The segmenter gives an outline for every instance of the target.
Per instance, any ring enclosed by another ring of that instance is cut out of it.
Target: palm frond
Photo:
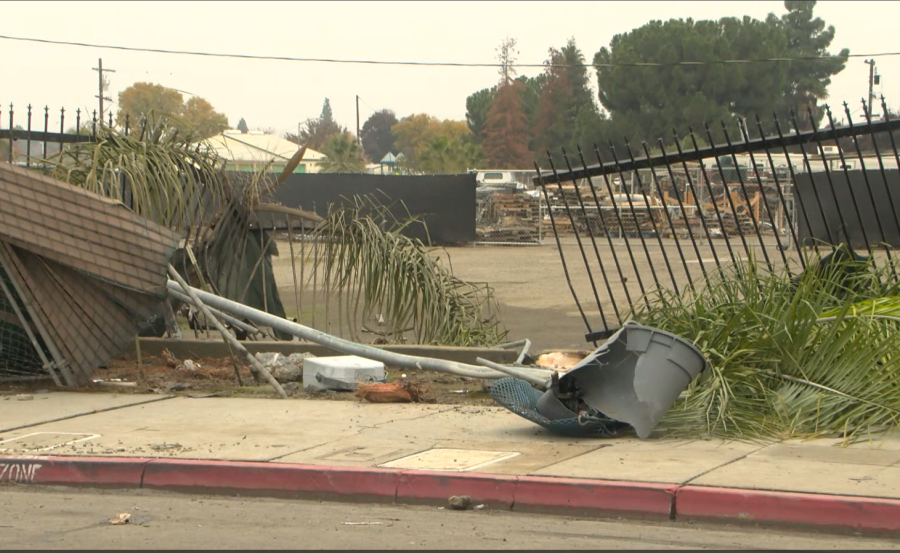
[[[868,263],[807,264],[812,268],[794,278],[782,272],[760,274],[753,258],[715,278],[704,289],[679,295],[663,290],[650,295],[649,307],[641,306],[631,315],[638,322],[673,332],[693,341],[709,360],[708,369],[672,408],[663,424],[671,433],[696,435],[698,431],[716,436],[749,439],[798,436],[839,435],[848,440],[860,439],[870,432],[900,425],[900,298],[883,294],[896,291],[889,277]]]

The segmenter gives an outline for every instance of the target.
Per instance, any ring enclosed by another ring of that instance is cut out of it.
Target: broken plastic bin
[[[305,359],[303,365],[303,386],[304,390],[319,391],[330,389],[335,389],[354,390],[358,381],[383,381],[385,377],[385,368],[382,362],[371,360],[356,356],[335,356],[331,357],[317,357]]]
[[[692,343],[668,332],[629,321],[605,343],[560,377],[560,388],[569,388],[573,383],[584,403],[601,412],[607,417],[631,425],[639,437],[646,438],[694,377],[704,369],[706,362],[702,354]]]

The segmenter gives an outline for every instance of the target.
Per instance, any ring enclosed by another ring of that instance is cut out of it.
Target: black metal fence
[[[664,286],[677,292],[696,289],[726,267],[753,258],[766,270],[782,269],[793,275],[805,268],[804,250],[828,249],[843,243],[873,253],[873,262],[894,269],[896,253],[892,248],[900,243],[900,185],[898,148],[900,120],[892,120],[882,97],[882,115],[876,122],[864,101],[862,122],[854,123],[849,107],[844,103],[845,125],[836,125],[831,110],[826,107],[825,128],[802,130],[793,114],[790,122],[772,121],[774,132],[765,133],[762,120],[739,122],[740,138],[732,139],[723,123],[718,134],[706,125],[701,140],[715,146],[699,147],[701,136],[690,129],[686,136],[673,132],[674,140],[625,147],[625,151],[595,147],[594,152],[563,152],[565,168],[557,168],[550,158],[546,169],[537,168],[536,186],[542,191],[568,285],[587,328],[586,341],[595,341],[616,329],[639,302],[647,301],[647,294]]]
[[[67,119],[65,108],[60,108],[58,133],[50,123],[50,107],[44,106],[42,114],[40,108],[34,109],[31,104],[26,105],[25,112],[17,115],[14,104],[10,103],[4,128],[2,113],[0,113],[0,140],[5,140],[4,151],[0,151],[0,159],[30,167],[35,162],[52,156],[60,152],[66,144],[96,141],[98,126],[103,124],[114,125],[113,113],[109,112],[107,121],[99,121],[97,110],[89,112],[76,108],[74,117]],[[135,125],[130,114],[124,114],[122,129],[126,135],[137,128],[142,128],[146,121],[142,118]],[[74,123],[74,133],[66,132],[67,121],[70,126]]]

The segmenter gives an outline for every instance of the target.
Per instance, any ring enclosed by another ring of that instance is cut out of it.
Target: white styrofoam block
[[[361,378],[379,381],[383,381],[385,377],[384,363],[356,356],[334,356],[332,357],[317,357],[305,359],[303,365],[303,389],[324,390],[328,388],[316,379],[317,374],[347,383],[355,383]]]

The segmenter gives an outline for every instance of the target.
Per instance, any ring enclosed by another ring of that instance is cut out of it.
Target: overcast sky
[[[0,35],[147,48],[292,57],[395,61],[496,63],[496,48],[507,36],[518,39],[519,63],[543,63],[550,47],[561,47],[573,36],[589,64],[595,52],[616,36],[655,19],[685,18],[704,19],[749,15],[762,20],[769,12],[784,13],[783,2],[537,2],[125,2],[0,2]],[[0,103],[4,104],[0,126],[7,127],[8,103],[16,105],[16,123],[22,123],[25,105],[51,106],[50,126],[59,125],[58,107],[92,109],[97,106],[97,59],[117,72],[109,74],[111,98],[135,82],[152,82],[204,97],[234,125],[243,116],[252,129],[275,128],[278,132],[295,131],[299,122],[319,116],[324,98],[329,98],[337,121],[354,131],[356,124],[355,97],[360,96],[360,125],[376,110],[390,108],[400,117],[424,112],[438,118],[465,120],[465,97],[498,81],[497,68],[387,66],[310,62],[233,59],[110,50],[78,46],[41,44],[0,38]],[[895,29],[900,17],[900,2],[821,1],[814,12],[837,29],[831,52],[847,46],[853,55],[900,51]],[[856,113],[868,87],[868,67],[862,58],[851,58],[845,70],[833,79],[830,92],[833,107],[846,99]],[[900,104],[900,56],[876,57],[883,84],[875,90],[885,95],[891,108]],[[519,74],[535,76],[540,68],[521,68]]]

